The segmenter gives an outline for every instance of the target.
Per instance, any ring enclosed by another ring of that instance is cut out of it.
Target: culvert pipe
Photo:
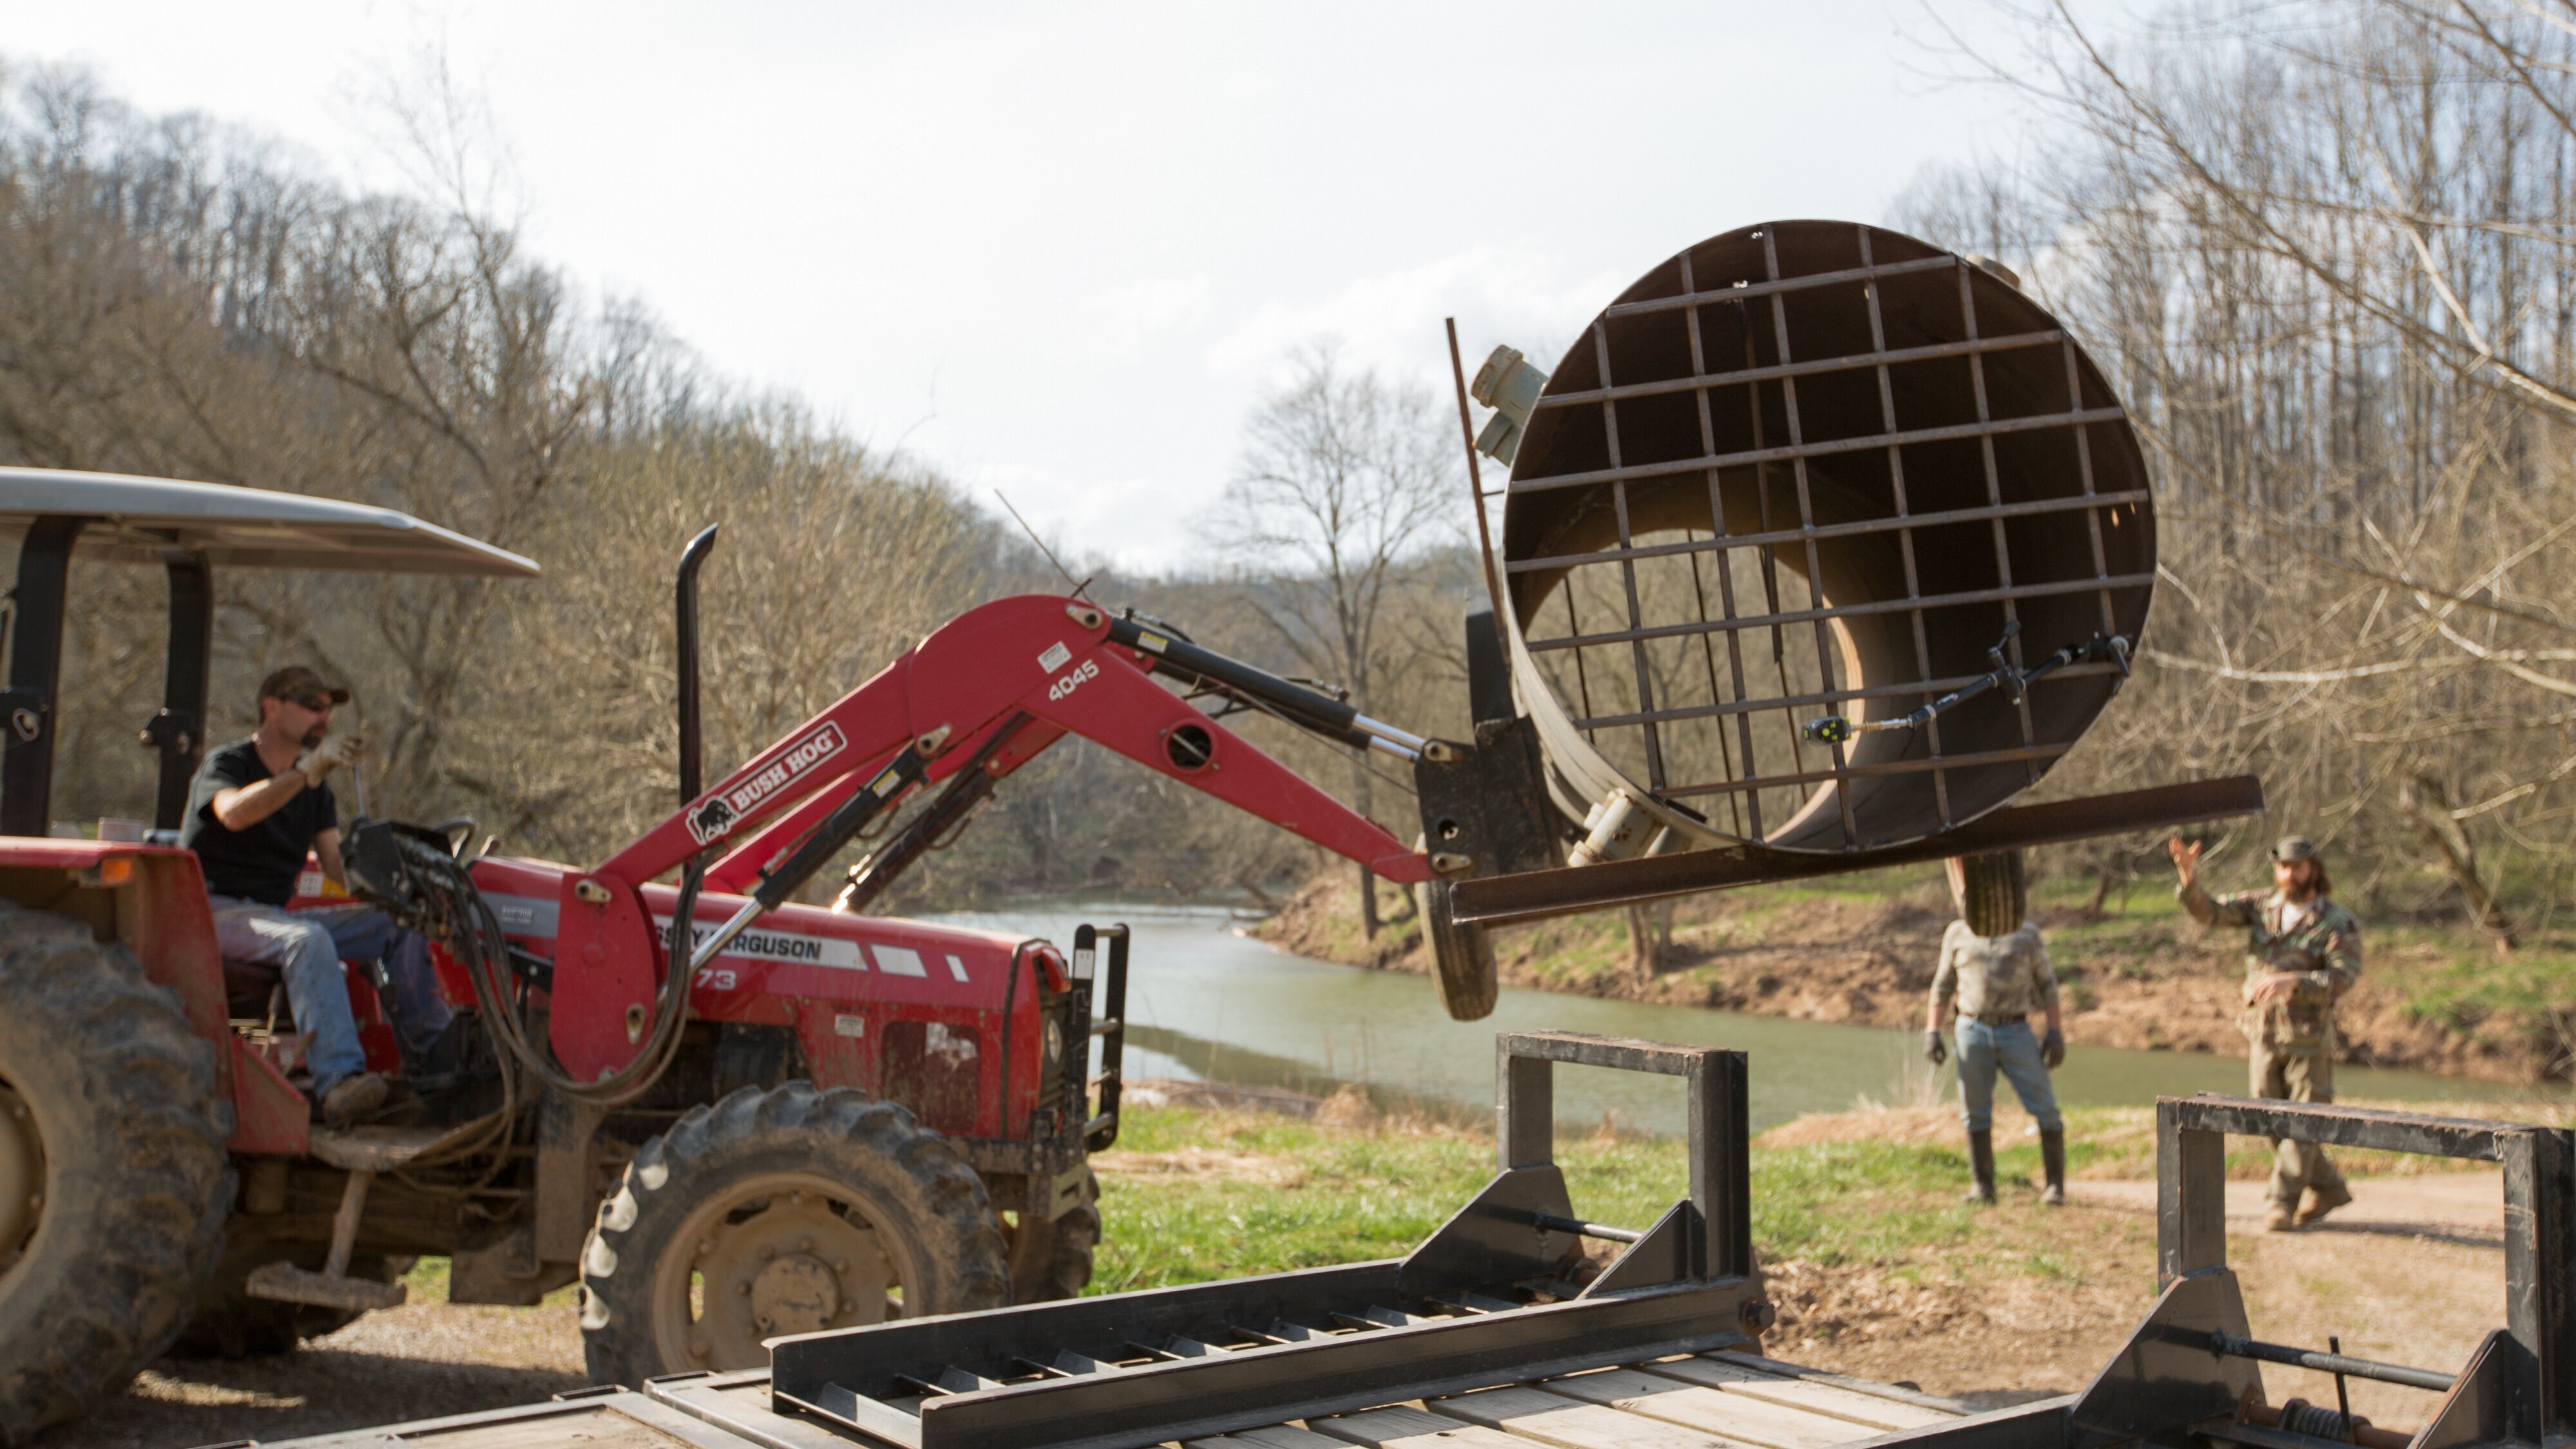
[[[1516,694],[1539,727],[1556,804],[1575,820],[1637,810],[1663,829],[1661,849],[1750,841],[1793,852],[1842,852],[1919,841],[1992,811],[2036,783],[2084,734],[2119,689],[2150,604],[2157,551],[2147,468],[2119,398],[2067,329],[2001,270],[1880,227],[1791,220],[1731,230],[1667,259],[1629,287],[1573,340],[1530,409],[1507,486],[1500,547]],[[2019,676],[2070,649],[2076,656],[2024,685]]]

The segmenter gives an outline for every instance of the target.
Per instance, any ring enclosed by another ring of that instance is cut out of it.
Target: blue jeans
[[[306,1057],[316,1100],[343,1079],[366,1069],[341,961],[381,961],[392,984],[387,1010],[402,1048],[416,1056],[436,1043],[453,1016],[439,992],[423,938],[395,926],[381,910],[361,905],[292,912],[257,902],[211,895],[219,954],[229,959],[278,965],[295,1027],[312,1038]]]
[[[1955,1040],[1965,1126],[1970,1132],[1990,1131],[1997,1070],[2007,1078],[2021,1103],[2043,1132],[2061,1131],[2063,1125],[2036,1037],[2027,1020],[1996,1026],[1962,1016],[1956,1023]]]

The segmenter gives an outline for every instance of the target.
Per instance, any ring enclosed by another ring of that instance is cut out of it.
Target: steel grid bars
[[[1683,309],[1690,349],[1691,381],[1702,454],[1713,455],[1716,451],[1707,376],[1706,354],[1698,306]],[[1730,622],[1736,615],[1735,587],[1718,468],[1704,470],[1722,611]],[[1747,695],[1740,640],[1735,629],[1725,630],[1734,698],[1740,707]],[[1757,774],[1750,713],[1738,708],[1734,720],[1746,775]],[[1764,833],[1758,791],[1729,794],[1730,807],[1740,801],[1756,839]],[[1723,769],[1729,778],[1737,778],[1734,756],[1726,748],[1726,730],[1723,722],[1717,727]],[[1695,602],[1700,624],[1709,623],[1704,597],[1700,593],[1697,555],[1691,554]],[[1690,256],[1686,251],[1680,258],[1681,280],[1686,294],[1695,290]],[[1711,654],[1710,663],[1712,706],[1720,701]],[[1701,635],[1704,653],[1709,650],[1709,636]]]
[[[2003,520],[1999,516],[1990,523],[1995,569],[2004,596],[2001,601],[2007,632],[2002,646],[2007,660],[2016,670],[2025,664],[2016,596],[2012,593],[2013,578],[2011,555]],[[1961,258],[1956,271],[1958,304],[1968,341],[1975,340],[1978,328],[1971,264]],[[1989,507],[2000,509],[2003,504],[2001,478],[1992,434],[1982,434],[1978,440]],[[1978,424],[1992,422],[1984,354],[1970,352],[1967,356]],[[2025,749],[2035,742],[2027,693],[2016,688],[2012,702]],[[2034,764],[2025,759],[2029,782],[2036,783],[2040,773]]]
[[[2008,802],[2075,744],[2119,687],[2151,601],[2155,570],[2152,500],[2143,456],[2109,387],[2064,328],[2001,275],[1896,233],[1849,223],[1789,222],[1731,231],[1670,258],[1593,319],[1536,401],[1504,499],[1502,582],[1528,655],[1571,697],[1553,751],[1578,753],[1568,777],[1620,780],[1692,846],[1750,839],[1791,851],[1862,852],[1956,828]],[[2082,661],[2023,688],[2011,676],[1931,720],[1915,716],[1935,698],[2065,650]],[[1593,650],[1623,654],[1635,687],[1590,677]],[[1769,634],[1773,670],[1746,659],[1745,630]],[[1788,739],[1755,720],[1777,711]]]
[[[1806,457],[1802,454],[1791,460],[1806,563],[1804,574],[1810,601],[1819,614],[1814,624],[1818,675],[1826,692],[1835,689],[1833,664],[1836,643],[1829,627],[1821,581],[1822,571],[1813,530],[1816,526]],[[1827,741],[1833,765],[1833,787],[1847,840],[1859,838],[1849,793],[1840,786],[1849,762],[1841,740]],[[1783,292],[1774,291],[1768,298],[1778,358],[1784,367],[1792,361],[1792,345]],[[1795,378],[1779,379],[1791,447],[1801,447],[1803,440]],[[1767,227],[1760,233],[1766,272],[1772,282],[1780,280],[1776,231]]]
[[[1891,498],[1894,510],[1906,599],[1919,602],[1922,596],[1900,446],[1887,449]],[[1888,363],[1882,359],[1873,369],[1880,402],[1882,432],[1893,433],[1898,430],[1895,396]],[[1883,359],[1888,353],[1879,289],[1875,278],[1864,284],[1872,350]],[[1917,668],[1926,682],[1934,677],[1923,610],[1917,606],[1908,611]],[[1932,771],[1932,789],[1941,826],[1946,829],[1956,824],[1949,800],[1947,770]],[[1936,716],[1924,725],[1931,755],[1937,760],[1942,752],[1939,721]],[[1869,227],[1854,228],[1864,267],[1874,260]],[[1925,706],[1947,690],[1926,689],[1917,699]],[[1972,347],[1975,338],[1952,347]]]
[[[1659,735],[1652,717],[1655,712],[1653,678],[1644,638],[1632,637],[1629,645],[1639,708],[1647,718],[1642,728],[1649,787],[1659,793],[1668,787]],[[1623,591],[1632,632],[1643,627],[1634,559],[1626,553],[1633,548],[1626,483],[1612,484]],[[1608,450],[1613,469],[1621,463],[1616,402],[1605,401],[1600,405]],[[1605,323],[1596,320],[1592,332],[1597,365],[1606,384],[1613,377]]]

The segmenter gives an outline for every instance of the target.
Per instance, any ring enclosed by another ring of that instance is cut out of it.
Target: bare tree
[[[2516,930],[2500,900],[2509,881],[2545,913],[2576,866],[2575,734],[2576,472],[2576,125],[2576,10],[2563,0],[2332,0],[2286,5],[2221,0],[2169,11],[2114,38],[2088,31],[2061,5],[2027,13],[2030,55],[1990,71],[2036,96],[2042,115],[2015,164],[1928,177],[1899,203],[1897,221],[1959,248],[2017,247],[2022,276],[2080,331],[2124,394],[2158,472],[2161,590],[2135,702],[2114,713],[2051,787],[2079,788],[2184,770],[2259,770],[2277,806],[2359,858],[2362,889],[2403,888],[2410,874],[2453,893],[2501,946]]]
[[[1242,462],[1213,513],[1211,532],[1235,580],[1237,596],[1306,675],[1334,682],[1363,713],[1376,706],[1381,682],[1398,663],[1388,616],[1409,567],[1445,535],[1463,496],[1454,432],[1445,429],[1428,390],[1345,367],[1333,342],[1318,339],[1290,353],[1287,379],[1261,400],[1245,422]],[[1363,751],[1349,761],[1350,803],[1364,814],[1371,810],[1373,767]],[[1362,930],[1373,938],[1378,926],[1372,874],[1360,867]]]

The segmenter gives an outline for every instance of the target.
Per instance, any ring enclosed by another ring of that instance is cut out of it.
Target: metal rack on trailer
[[[1498,1036],[1498,1175],[1406,1258],[775,1339],[770,1370],[685,1374],[514,1409],[296,1440],[275,1449],[675,1449],[883,1449],[1123,1449],[1170,1443],[1238,1449],[1528,1449],[1536,1444],[1598,1449],[1897,1449],[2219,1449],[2453,1449],[2480,1444],[2559,1444],[2576,1432],[2576,1299],[2569,1282],[2576,1158],[2568,1130],[2218,1096],[2158,1102],[2159,1301],[2084,1391],[1992,1411],[1778,1362],[1752,1351],[1770,1316],[1750,1242],[1749,1151],[1742,1052],[1552,1033]],[[2507,1316],[2458,1370],[2401,1366],[2257,1339],[2225,1252],[2223,1135],[2231,1133],[2498,1161],[2505,1170]],[[1559,1061],[1682,1076],[1691,1107],[1689,1193],[1642,1231],[1576,1218],[1550,1151],[1552,1066]],[[2323,1406],[2268,1400],[2259,1365],[2269,1362],[2409,1386],[2431,1395],[2421,1429],[2399,1434]],[[1620,1246],[1605,1267],[1582,1254],[1585,1240]]]

